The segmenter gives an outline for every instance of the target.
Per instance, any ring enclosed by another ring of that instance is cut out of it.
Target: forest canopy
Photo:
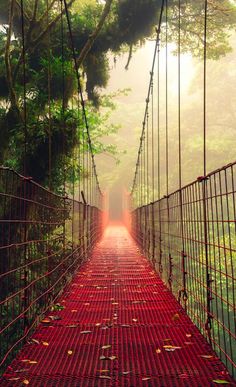
[[[0,152],[0,162],[32,177],[37,181],[54,189],[62,186],[62,168],[66,170],[67,178],[71,179],[72,154],[75,148],[85,153],[88,148],[81,142],[84,134],[83,122],[77,96],[77,82],[65,10],[65,2],[56,0],[0,0],[0,131],[1,135]],[[111,0],[106,2],[93,0],[67,0],[77,61],[79,66],[93,144],[94,153],[108,152],[112,155],[116,155],[116,148],[111,144],[102,144],[101,138],[117,131],[117,125],[109,125],[107,121],[110,109],[114,109],[112,97],[102,97],[102,90],[106,87],[109,77],[109,57],[114,56],[114,62],[120,53],[127,52],[127,70],[135,47],[154,37],[162,1],[150,0]],[[211,0],[209,4],[209,22],[211,26],[211,33],[208,44],[208,57],[215,60],[227,54],[231,49],[229,42],[230,32],[235,29],[235,7],[230,0]],[[193,56],[202,56],[201,43],[203,36],[203,24],[204,4],[202,0],[193,2],[181,1],[182,30],[186,32],[182,37],[182,52],[191,52]],[[168,41],[175,43],[178,38],[178,24],[176,20],[178,0],[169,0],[168,21],[164,14],[163,23],[168,23]],[[76,165],[76,178],[80,179],[85,174],[80,165]],[[95,33],[100,22],[100,30]],[[81,55],[86,46],[85,55]]]

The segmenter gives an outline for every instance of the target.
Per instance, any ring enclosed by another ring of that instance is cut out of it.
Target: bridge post
[[[211,274],[209,270],[210,264],[209,266],[209,262],[208,241],[208,235],[209,231],[208,228],[207,205],[207,184],[208,178],[204,176],[198,179],[202,184],[202,188],[203,210],[203,215],[204,237],[204,246],[205,252],[206,274],[206,296],[207,300],[206,303],[207,313],[205,327],[206,332],[210,343],[211,343],[212,339],[211,334],[212,325],[212,321],[213,317],[211,312],[212,306],[211,307],[212,299],[212,282]]]
[[[173,263],[173,259],[170,253],[169,254],[169,275],[168,282],[170,289],[171,290],[172,290],[172,286],[173,272],[173,268],[174,264]]]
[[[182,288],[183,289],[179,290],[178,298],[178,302],[181,303],[181,297],[184,303],[184,308],[186,312],[187,308],[187,301],[188,297],[187,290],[186,281],[187,277],[186,262],[185,263],[187,255],[182,251],[181,253],[182,267]]]

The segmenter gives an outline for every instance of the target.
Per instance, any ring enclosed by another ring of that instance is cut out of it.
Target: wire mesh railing
[[[0,364],[2,369],[9,362],[24,341],[40,320],[45,312],[55,300],[88,255],[101,233],[102,219],[101,210],[94,206],[88,205],[53,193],[45,189],[31,180],[22,176],[10,169],[1,167],[0,172],[0,318],[1,322],[0,331]]]
[[[236,166],[235,162],[198,179],[192,183],[159,200],[136,209],[132,213],[132,232],[135,239],[152,262],[157,271],[194,322],[209,341],[216,352],[226,365],[230,373],[235,376],[236,351],[235,310],[235,302],[236,220],[236,189],[235,184]]]

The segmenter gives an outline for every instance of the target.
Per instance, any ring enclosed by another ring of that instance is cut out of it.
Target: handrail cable
[[[80,102],[82,107],[82,111],[84,119],[87,134],[88,138],[88,144],[92,159],[92,163],[95,177],[98,189],[100,194],[102,195],[102,191],[101,191],[97,173],[93,150],[92,145],[89,126],[85,106],[81,84],[80,79],[80,75],[77,60],[74,42],[71,25],[71,22],[67,5],[67,1],[65,0],[64,0],[64,4],[67,22],[69,33],[71,44],[72,51],[74,62],[75,69],[78,85],[78,92],[80,96],[81,100]]]
[[[147,96],[146,100],[146,104],[142,126],[141,136],[140,139],[140,143],[136,165],[135,173],[134,177],[131,192],[131,196],[133,193],[135,188],[138,171],[138,168],[140,160],[140,155],[142,150],[142,146],[144,139],[144,137],[146,122],[148,111],[149,102],[150,98],[153,80],[154,74],[154,68],[155,66],[157,53],[159,45],[161,28],[162,19],[163,15],[164,7],[165,0],[162,0],[161,8],[160,13],[158,25],[156,32],[157,33],[155,46],[152,65],[152,68],[150,72],[150,79]]]

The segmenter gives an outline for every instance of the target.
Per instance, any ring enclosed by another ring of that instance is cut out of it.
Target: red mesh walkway
[[[199,332],[155,273],[145,258],[141,256],[135,244],[124,227],[113,226],[107,229],[103,238],[96,248],[91,259],[83,266],[71,285],[58,302],[65,309],[49,312],[49,322],[40,325],[30,341],[24,347],[0,381],[0,386],[21,386],[25,384],[32,386],[58,386],[62,387],[103,386],[217,386],[217,380],[228,381],[229,385],[236,385],[230,379],[224,367]]]

